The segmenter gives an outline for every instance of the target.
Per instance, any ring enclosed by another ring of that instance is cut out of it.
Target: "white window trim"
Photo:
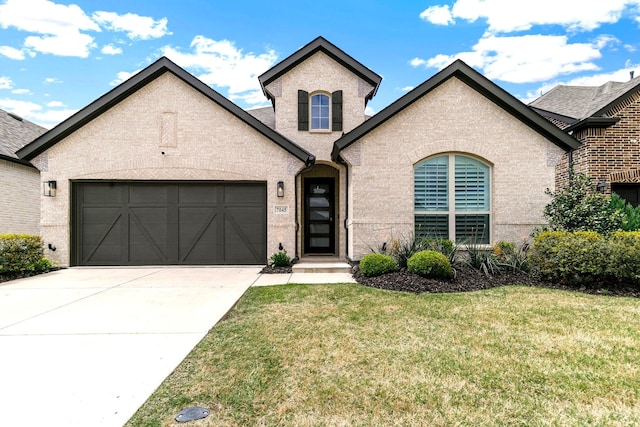
[[[317,91],[309,94],[309,132],[314,133],[332,133],[332,94],[324,91]],[[313,128],[313,95],[322,95],[327,96],[328,100],[328,128]]]
[[[448,215],[448,240],[456,241],[456,213],[462,215],[488,215],[489,229],[488,241],[492,243],[493,225],[493,176],[492,178],[493,169],[491,165],[485,161],[476,157],[463,153],[451,152],[449,153],[442,153],[428,157],[414,164],[414,175],[416,166],[429,159],[444,156],[448,156],[447,183],[447,210],[435,211],[431,211],[423,209],[414,209],[414,230],[415,228],[415,215],[428,215],[433,216],[444,215]],[[485,165],[489,168],[488,177],[489,181],[488,185],[489,191],[489,209],[482,211],[456,211],[455,204],[455,156],[460,156],[473,159]],[[415,174],[414,176],[414,187],[415,185]],[[414,189],[414,199],[415,197],[415,187]],[[458,243],[467,244],[462,242]]]

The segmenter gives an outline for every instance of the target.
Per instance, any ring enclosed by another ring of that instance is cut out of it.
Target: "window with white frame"
[[[479,243],[488,244],[490,240],[490,168],[486,163],[468,156],[457,154],[445,154],[429,158],[415,165],[414,170],[414,196],[415,236],[450,239],[460,243]]]
[[[328,95],[324,94],[315,94],[311,96],[311,130],[330,130],[330,99]]]

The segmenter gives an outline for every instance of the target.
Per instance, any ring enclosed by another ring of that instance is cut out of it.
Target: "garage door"
[[[203,265],[226,264],[264,264],[266,260],[266,185],[262,183],[228,183],[102,182],[77,182],[73,184],[72,255],[75,265]]]

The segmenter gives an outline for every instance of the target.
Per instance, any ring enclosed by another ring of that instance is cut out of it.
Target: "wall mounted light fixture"
[[[608,184],[607,182],[601,182],[598,182],[596,186],[596,191],[600,193],[605,193],[607,188]]]
[[[56,181],[45,181],[43,184],[43,192],[44,196],[51,197],[55,197],[56,195],[57,183]]]
[[[284,182],[282,181],[278,181],[277,184],[277,197],[284,197]]]

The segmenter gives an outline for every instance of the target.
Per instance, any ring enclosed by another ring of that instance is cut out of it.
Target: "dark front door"
[[[333,254],[335,250],[334,191],[334,178],[306,178],[305,183],[305,245],[304,252],[308,254]]]
[[[186,182],[80,182],[74,184],[74,204],[73,237],[74,265],[164,265],[263,264],[266,258],[266,186],[262,183]]]

